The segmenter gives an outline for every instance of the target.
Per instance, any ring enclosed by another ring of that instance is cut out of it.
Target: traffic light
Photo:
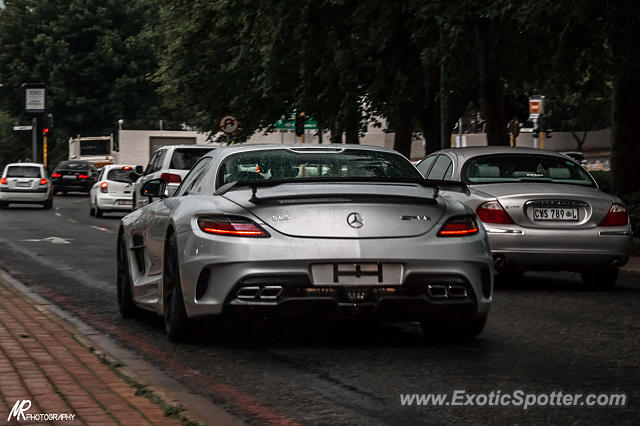
[[[46,127],[43,130],[43,136],[50,137],[50,128]]]
[[[545,137],[548,139],[552,138],[552,135],[553,129],[545,129]]]
[[[296,136],[300,136],[304,135],[305,129],[305,125],[307,120],[304,112],[299,112],[301,113],[296,114],[295,121],[295,132]]]
[[[49,127],[47,128],[52,129],[54,128],[54,116],[52,113],[48,113],[46,116],[46,123],[45,127]]]
[[[538,128],[534,128],[532,131],[532,137],[535,138],[539,138],[539,135],[541,131],[542,130]]]

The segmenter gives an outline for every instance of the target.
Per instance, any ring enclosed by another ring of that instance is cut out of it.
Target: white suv
[[[136,182],[134,186],[133,197],[133,210],[138,209],[148,204],[148,198],[140,196],[140,190],[143,184],[148,181],[153,179],[160,178],[166,182],[167,191],[166,195],[171,197],[188,172],[198,159],[216,147],[211,146],[195,145],[173,145],[171,146],[162,146],[154,153],[142,175]]]
[[[42,204],[43,208],[48,209],[52,208],[53,202],[52,185],[47,172],[42,164],[34,163],[11,163],[6,166],[0,178],[0,208],[5,208],[11,203],[19,203]]]

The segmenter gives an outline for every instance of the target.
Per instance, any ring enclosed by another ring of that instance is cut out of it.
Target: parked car
[[[629,217],[624,204],[619,198],[600,191],[594,179],[575,161],[562,154],[527,148],[491,147],[473,147],[457,149],[446,149],[430,155],[417,165],[418,170],[429,180],[452,181],[468,185],[468,193],[445,190],[448,183],[442,182],[443,192],[448,196],[463,202],[475,211],[486,229],[496,269],[504,275],[513,278],[528,270],[568,270],[581,273],[583,282],[592,286],[608,288],[615,284],[620,266],[628,261],[632,234]]]
[[[130,316],[140,307],[161,314],[170,340],[178,340],[188,333],[190,318],[252,312],[269,313],[314,311],[320,314],[370,315],[375,317],[421,321],[425,333],[467,338],[481,333],[489,311],[493,284],[492,263],[483,229],[477,223],[473,211],[457,201],[446,199],[424,181],[409,160],[392,150],[357,145],[319,146],[308,145],[248,145],[215,149],[196,163],[172,197],[163,197],[167,182],[160,178],[146,181],[141,189],[145,195],[163,198],[123,217],[117,239],[117,298],[121,315]]]
[[[148,204],[149,200],[147,197],[140,197],[140,188],[148,181],[159,178],[163,179],[166,184],[167,195],[171,196],[187,173],[198,159],[213,149],[213,147],[188,145],[161,146],[153,155],[144,171],[139,166],[136,171],[142,175],[135,184],[134,189],[134,196],[133,200],[134,210]]]
[[[101,217],[104,212],[129,212],[133,209],[132,205],[133,185],[138,176],[134,171],[134,165],[108,165],[103,168],[98,177],[97,181],[90,190],[90,216]]]
[[[86,161],[73,160],[61,161],[55,168],[51,175],[54,194],[60,192],[64,194],[74,191],[88,193],[94,184],[98,175],[98,171],[94,165]]]
[[[48,177],[47,171],[42,164],[32,163],[11,163],[5,167],[0,178],[0,208],[7,208],[9,204],[16,203],[42,204],[43,208],[48,209],[52,208],[53,202],[53,194],[51,182]]]

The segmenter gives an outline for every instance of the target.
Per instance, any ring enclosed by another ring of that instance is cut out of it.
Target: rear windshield
[[[212,150],[212,148],[193,149],[181,149],[179,148],[175,150],[171,159],[170,168],[172,169],[187,170],[191,169],[198,159],[204,155]]]
[[[329,179],[341,178],[347,180],[351,178],[371,178],[377,181],[381,180],[398,181],[423,178],[408,160],[400,155],[387,152],[353,149],[343,149],[316,151],[296,151],[285,149],[273,149],[271,150],[245,152],[232,155],[224,160],[219,170],[219,182],[223,184],[231,182],[261,181],[269,179],[286,180],[320,179],[324,178]]]
[[[123,169],[110,169],[107,175],[107,180],[128,183],[132,183],[136,181],[136,176],[132,169]]]
[[[37,178],[41,177],[41,172],[39,167],[27,166],[9,166],[7,172],[6,177],[12,177],[33,178]]]
[[[516,182],[540,182],[570,184],[589,186],[595,186],[594,182],[586,171],[576,163],[570,160],[552,156],[541,155],[505,154],[479,157],[469,160],[465,165],[462,171],[463,182],[472,183],[493,183]]]
[[[56,169],[77,170],[86,170],[90,169],[90,164],[87,162],[80,162],[64,161],[60,163],[59,163]]]
[[[80,142],[80,155],[107,155],[111,154],[110,150],[111,140],[84,140]]]

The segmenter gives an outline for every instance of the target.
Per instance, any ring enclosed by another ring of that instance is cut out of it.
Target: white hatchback
[[[47,173],[42,164],[34,163],[11,163],[5,167],[0,178],[0,208],[6,208],[10,203],[29,204],[42,204],[43,208],[50,209],[53,204],[52,186]]]
[[[128,212],[132,210],[132,204],[133,184],[138,176],[134,171],[134,166],[130,165],[107,165],[102,170],[96,182],[90,190],[90,216],[101,217],[104,212]]]

